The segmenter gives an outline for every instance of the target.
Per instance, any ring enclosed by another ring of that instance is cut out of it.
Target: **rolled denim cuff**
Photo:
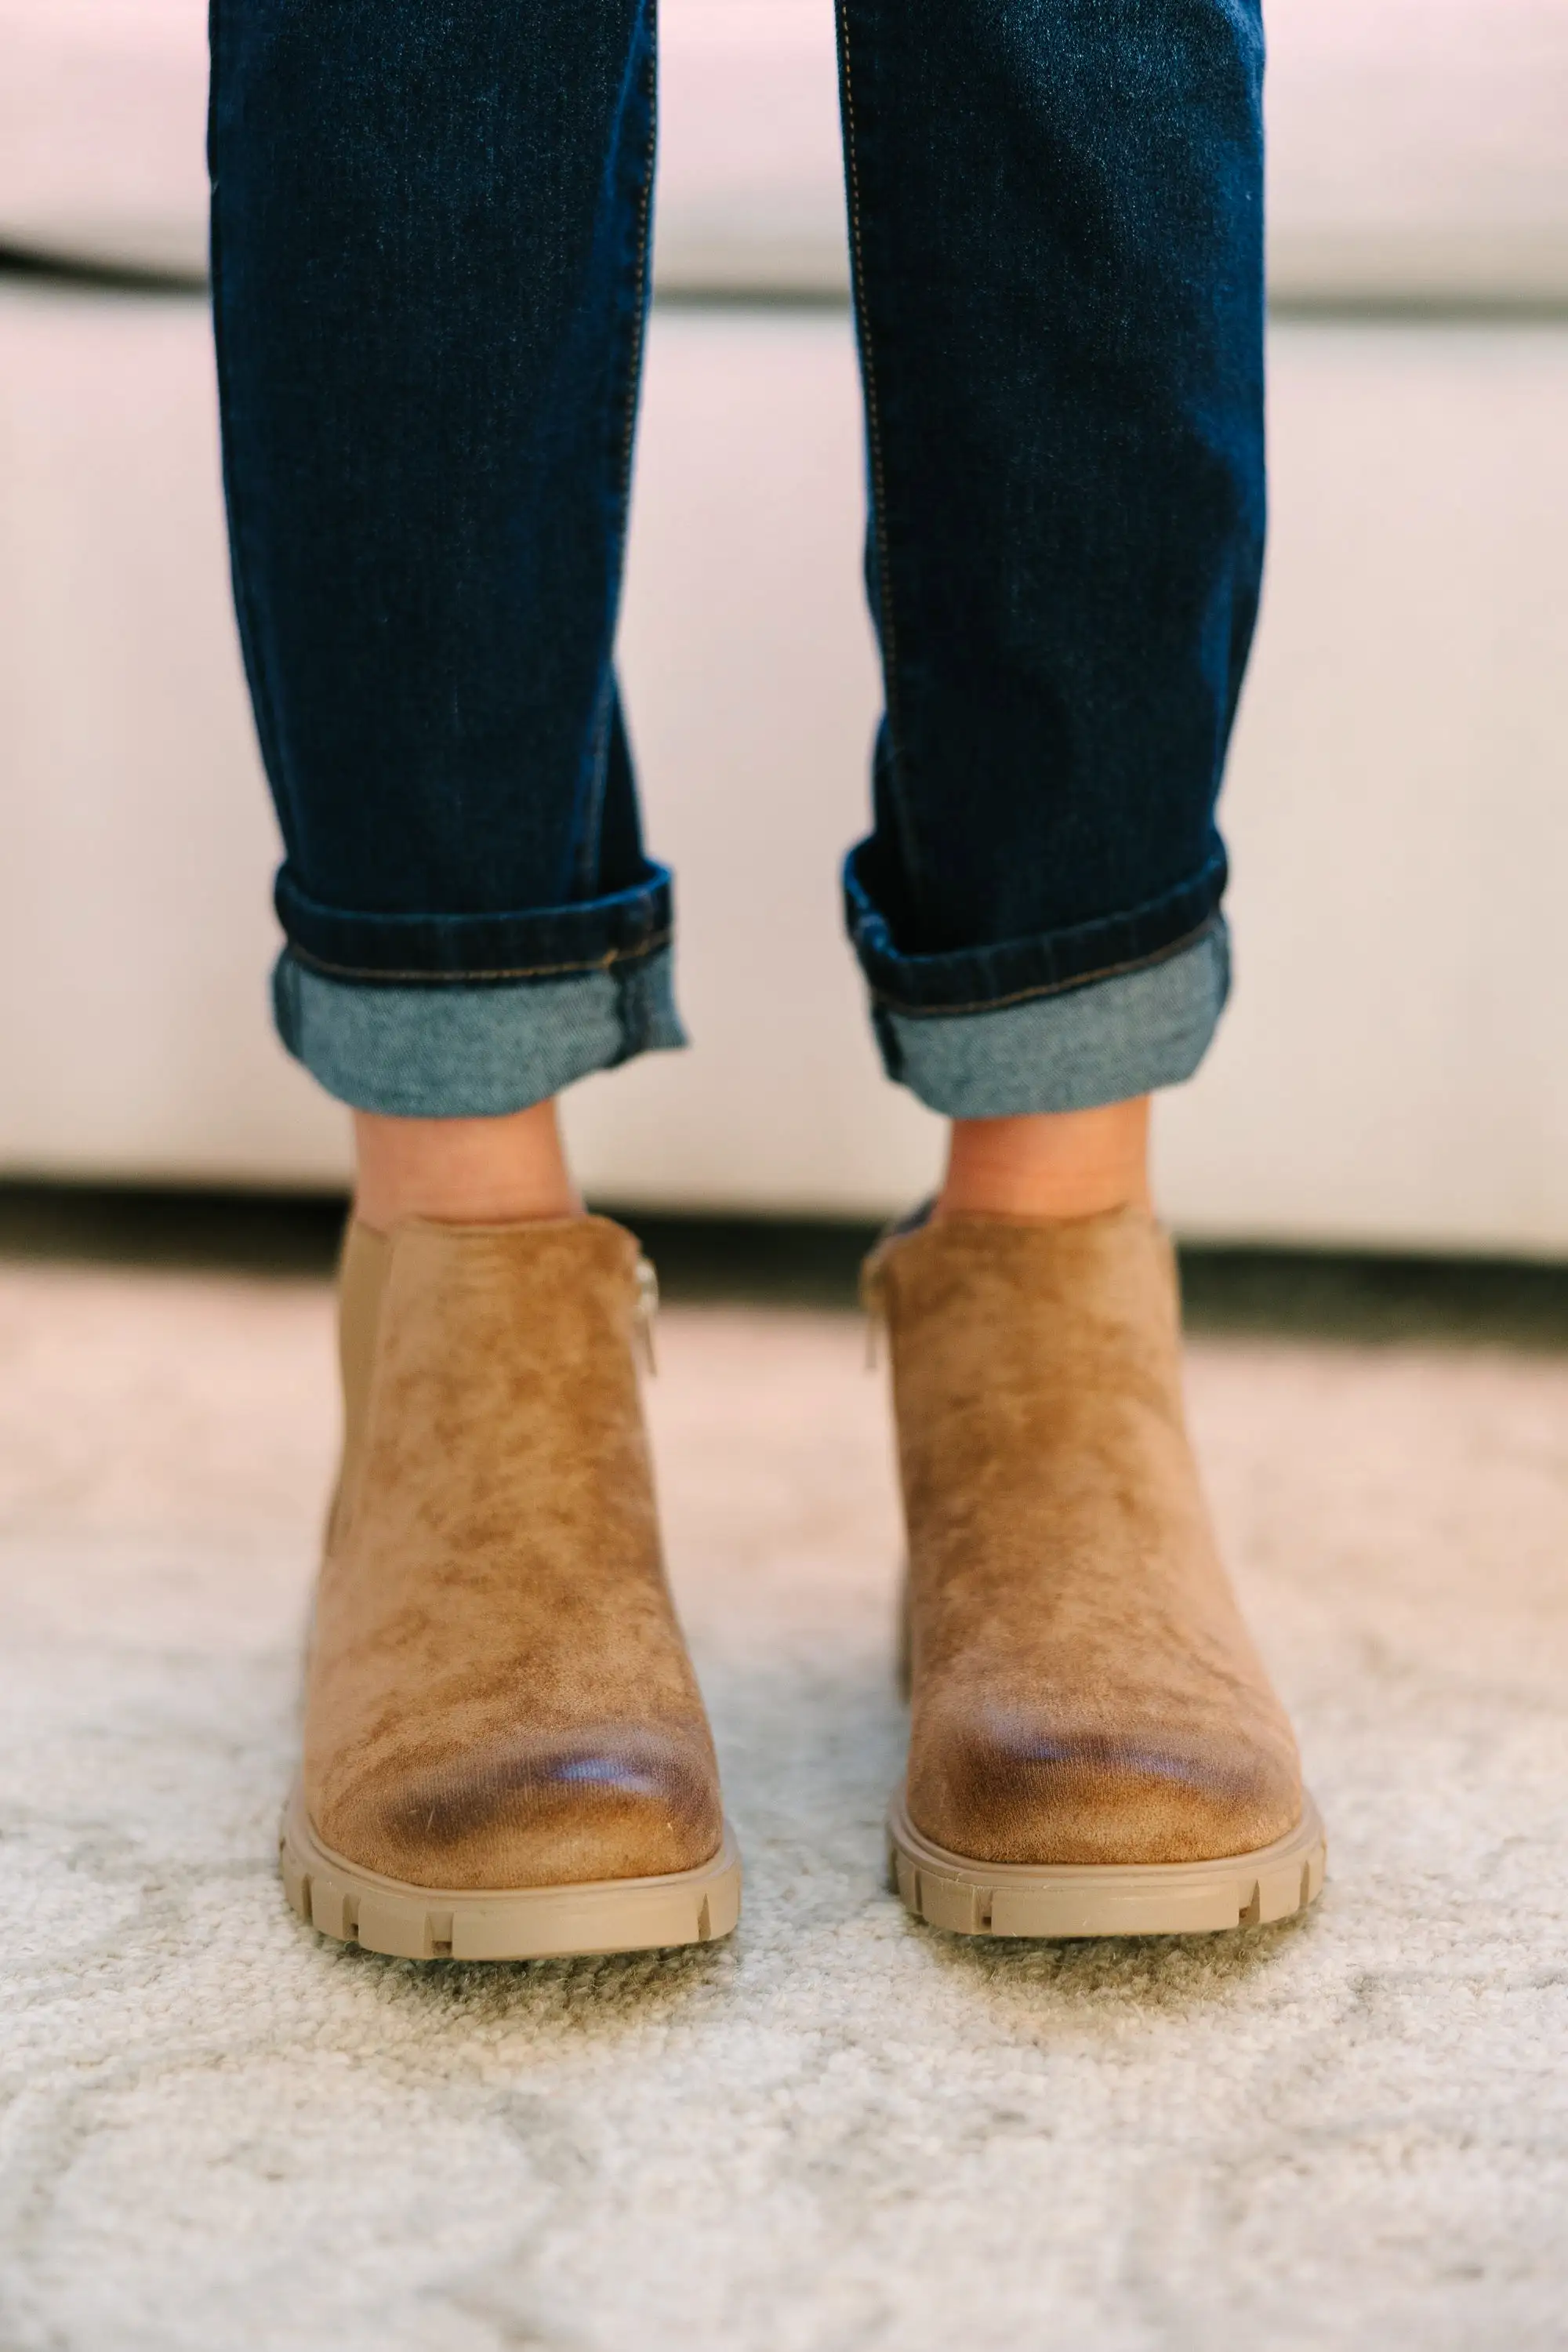
[[[900,950],[868,882],[871,845],[862,843],[847,862],[844,878],[847,925],[871,993],[873,1024],[887,1073],[932,1109],[953,1118],[1002,1117],[1094,1108],[1183,1082],[1195,1072],[1211,1041],[1229,992],[1229,935],[1218,905],[1226,879],[1226,856],[1216,839],[1212,858],[1197,875],[1155,901],[1070,929],[946,953],[911,955]]]
[[[498,1117],[531,1107],[586,1075],[617,1066],[644,1052],[679,1048],[687,1042],[673,996],[671,950],[665,944],[643,956],[621,958],[595,970],[538,979],[474,984],[447,981],[417,984],[341,980],[320,971],[289,948],[279,957],[273,974],[273,1013],[282,1042],[330,1093],[357,1108],[406,1118]]]
[[[873,1021],[886,1071],[931,1108],[950,1118],[984,1118],[1091,1108],[1182,1083],[1195,1072],[1210,1044],[1228,994],[1230,970],[1227,926],[1216,913],[1197,937],[1142,967],[985,1012],[912,1014],[874,1003]]]
[[[296,961],[328,978],[346,982],[493,984],[564,979],[651,955],[670,942],[673,928],[673,883],[668,868],[646,859],[636,883],[597,898],[539,909],[462,915],[370,913],[327,905],[309,896],[287,864],[278,874],[274,893],[277,913]]]

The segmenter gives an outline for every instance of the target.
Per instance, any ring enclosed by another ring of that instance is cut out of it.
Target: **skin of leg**
[[[1146,1096],[1083,1111],[956,1120],[952,1123],[946,1174],[933,1211],[938,1217],[962,1215],[1028,1219],[1080,1218],[1131,1204],[1150,1206],[1148,1152],[1150,1102]]]
[[[404,1218],[421,1217],[447,1223],[501,1223],[580,1215],[584,1208],[567,1163],[553,1098],[505,1117],[463,1118],[413,1118],[354,1112],[356,1163],[355,1214],[364,1225],[382,1233]]]
[[[447,1223],[500,1223],[581,1214],[583,1204],[566,1161],[555,1102],[551,1100],[503,1118],[418,1119],[355,1112],[356,1215],[374,1230],[384,1231],[405,1216],[422,1216]],[[1149,1205],[1147,1097],[1084,1111],[953,1121],[936,1214],[1070,1218],[1095,1214],[1132,1202]]]

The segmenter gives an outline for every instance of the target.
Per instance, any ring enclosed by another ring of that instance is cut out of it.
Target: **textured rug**
[[[389,1962],[323,1944],[288,1914],[273,1874],[272,1823],[290,1770],[298,1644],[332,1430],[327,1297],[310,1284],[19,1266],[0,1271],[0,2348],[11,2352],[921,2352],[1353,2346],[1561,2347],[1568,2338],[1568,1359],[1232,1338],[1194,1346],[1193,1411],[1243,1594],[1299,1724],[1331,1840],[1329,1891],[1308,1921],[1230,1939],[977,1948],[912,1926],[883,1889],[879,1820],[901,1744],[889,1663],[896,1528],[881,1395],[849,1318],[695,1307],[666,1314],[652,1405],[674,1573],[708,1691],[750,1880],[734,1943],[689,1955],[492,1969]]]

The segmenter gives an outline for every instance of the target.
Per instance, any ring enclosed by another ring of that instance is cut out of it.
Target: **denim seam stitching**
[[[1216,915],[1167,947],[1144,957],[1102,968],[1062,981],[1047,982],[997,998],[941,1006],[912,1006],[899,1001],[873,983],[871,992],[875,1003],[902,1018],[920,1019],[970,1015],[1008,1009],[1028,1002],[1060,995],[1119,977],[1155,969],[1197,946],[1217,930],[1219,919]]]
[[[650,208],[657,146],[657,67],[656,33],[650,23],[648,60],[644,76],[645,96],[648,110],[649,123],[639,197],[637,258],[635,269],[636,315],[630,352],[623,442],[621,490],[623,522],[629,499],[637,397],[646,319]]]
[[[289,940],[286,949],[289,955],[309,969],[331,978],[390,984],[400,983],[431,986],[559,977],[610,971],[614,967],[644,961],[672,944],[673,929],[667,929],[635,948],[612,949],[596,958],[540,966],[465,970],[458,972],[350,967],[332,962]]]
[[[599,843],[607,782],[610,733],[609,715],[614,687],[613,670],[606,667],[595,719],[586,817],[575,861],[576,880],[580,886],[589,887],[597,874]]]
[[[882,424],[868,310],[862,233],[862,209],[853,83],[852,41],[848,0],[837,0],[841,39],[844,106],[844,138],[857,332],[864,380],[868,440],[871,465],[871,525],[877,551],[879,603],[882,625],[884,687],[894,772],[902,768],[904,736],[899,681],[898,638],[891,573]],[[907,855],[910,851],[909,811],[901,808]]]
[[[619,478],[619,523],[623,552],[630,496],[636,423],[647,306],[650,202],[657,149],[657,55],[654,28],[650,23],[647,63],[641,79],[649,120],[639,189],[634,269],[634,320],[628,352]],[[592,804],[577,858],[579,880],[588,880],[591,864],[596,868],[607,777],[610,712],[615,691],[613,661],[607,666],[595,730],[591,797]],[[644,17],[651,17],[654,0],[648,0]]]
[[[230,578],[242,656],[250,689],[262,765],[274,792],[286,848],[297,829],[268,658],[256,620],[247,567],[251,533],[228,426],[230,378],[226,270],[224,259],[219,173],[216,158],[219,92],[226,87],[226,68],[229,42],[227,12],[223,0],[210,0],[208,14],[209,77],[207,140],[210,183],[208,211],[208,273],[214,352],[220,410],[220,471],[230,536]]]

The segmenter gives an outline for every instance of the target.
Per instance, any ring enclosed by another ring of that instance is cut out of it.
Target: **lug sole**
[[[310,1821],[301,1789],[294,1788],[279,1831],[279,1866],[287,1898],[297,1916],[331,1938],[383,1955],[421,1960],[500,1961],[593,1956],[715,1942],[733,1932],[740,1911],[742,1870],[728,1825],[718,1854],[697,1870],[658,1876],[508,1890],[436,1890],[383,1876],[348,1861],[321,1843]]]
[[[1030,1865],[992,1864],[950,1853],[927,1840],[910,1822],[901,1790],[890,1808],[888,1823],[891,1882],[911,1914],[935,1927],[964,1936],[1068,1938],[1224,1932],[1280,1921],[1306,1909],[1321,1892],[1326,1864],[1326,1833],[1310,1796],[1297,1828],[1268,1848],[1225,1859],[1173,1864]]]

